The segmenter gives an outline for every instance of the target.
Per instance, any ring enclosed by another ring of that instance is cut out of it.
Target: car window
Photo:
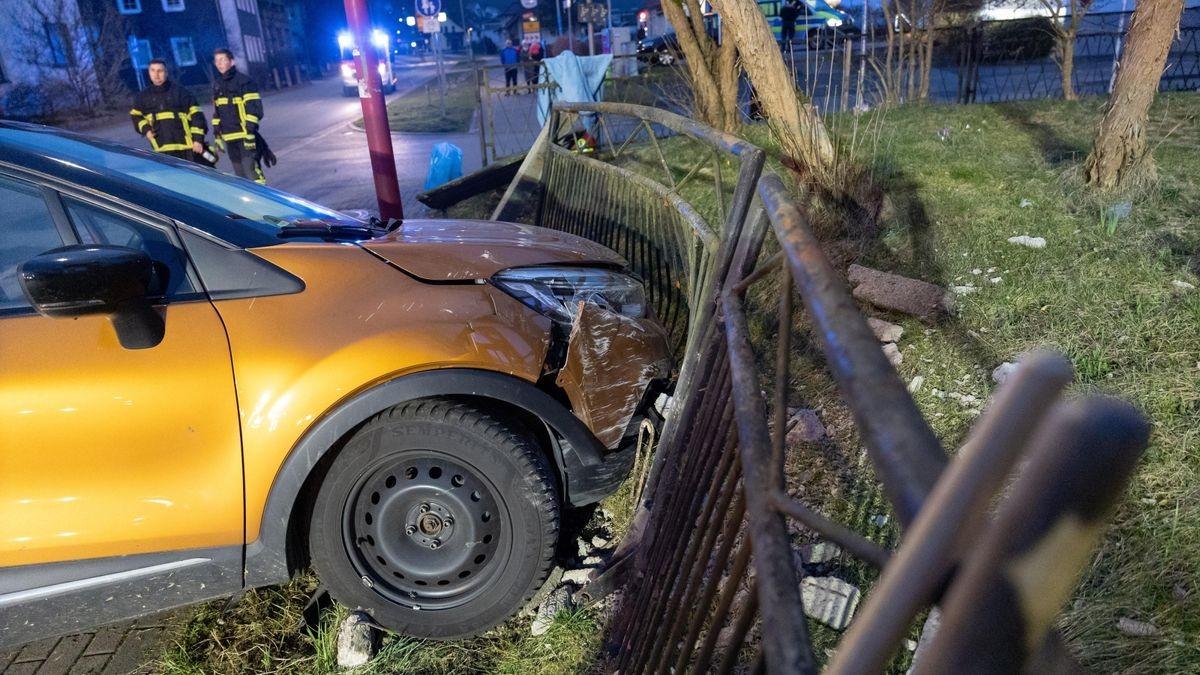
[[[156,262],[156,286],[149,291],[151,296],[164,296],[170,299],[196,292],[186,273],[185,258],[166,233],[152,226],[72,198],[64,197],[63,204],[81,242],[114,245],[142,250]]]
[[[62,239],[56,228],[53,217],[39,189],[34,186],[0,177],[0,230],[0,312],[30,307],[19,284],[17,271],[20,264],[37,255],[63,245]]]

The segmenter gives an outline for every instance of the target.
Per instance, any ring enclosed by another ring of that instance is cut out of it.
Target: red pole
[[[403,219],[403,210],[386,110],[377,60],[371,34],[370,22],[366,0],[344,0],[344,5],[355,46],[355,64],[374,181],[381,219],[386,220],[390,218]]]

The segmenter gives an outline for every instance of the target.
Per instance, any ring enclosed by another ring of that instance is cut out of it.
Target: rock
[[[830,542],[820,541],[811,544],[807,544],[800,547],[800,553],[806,564],[824,564],[836,558],[841,555],[842,549],[837,545]]]
[[[887,524],[888,520],[888,516],[884,514],[879,514],[874,516],[872,520],[873,524],[878,527],[883,527]]]
[[[1008,238],[1007,241],[1010,243],[1026,246],[1031,248],[1040,249],[1044,248],[1047,243],[1045,239],[1041,237],[1030,237],[1026,235],[1021,235]]]
[[[1160,631],[1158,627],[1151,623],[1139,621],[1127,617],[1123,617],[1117,620],[1117,627],[1120,632],[1128,635],[1140,637],[1150,637],[1159,635]]]
[[[339,667],[348,668],[362,666],[371,660],[377,652],[379,641],[378,631],[374,627],[369,616],[365,612],[357,611],[349,614],[340,626],[337,636],[337,647],[336,662]]]
[[[1033,202],[1028,199],[1022,199],[1019,204],[1019,208],[1027,208],[1033,206]]]
[[[903,361],[903,356],[897,346],[893,343],[884,344],[882,349],[889,361],[894,366],[899,366]]]
[[[551,592],[540,606],[531,626],[531,632],[533,636],[539,636],[545,634],[549,629],[558,613],[562,611],[572,609],[574,604],[571,588],[564,584]]]
[[[973,293],[978,290],[976,286],[970,285],[965,285],[959,286],[955,285],[957,286],[952,286],[950,290],[956,295],[965,295]]]
[[[593,549],[590,543],[581,538],[577,539],[577,557],[581,559],[586,558],[592,555]]]
[[[819,441],[826,437],[826,430],[815,412],[810,409],[797,409],[790,417],[787,423],[787,434],[785,438],[787,445],[792,446],[804,443]]]
[[[907,389],[910,394],[914,394],[920,390],[923,385],[925,377],[918,375],[912,378],[908,385]]]
[[[605,555],[604,556],[596,555],[595,555],[584,558],[580,563],[585,567],[591,568],[604,567],[607,563],[609,556]]]
[[[1195,290],[1195,285],[1181,280],[1172,280],[1171,285],[1176,288],[1181,290],[1188,291]]]
[[[564,569],[557,565],[555,565],[539,589],[521,611],[522,616],[535,616],[539,607],[548,595],[555,589],[562,584],[562,580],[564,573]]]
[[[806,577],[801,581],[802,600],[806,615],[837,630],[844,630],[853,618],[860,598],[860,592],[855,586],[835,577]]]
[[[594,550],[602,549],[606,549],[610,547],[610,542],[608,539],[598,536],[594,536],[591,540],[591,544]]]
[[[934,322],[953,310],[954,303],[953,296],[937,285],[857,265],[851,265],[848,271],[848,277],[853,289],[853,297],[884,309],[918,317],[927,322]]]
[[[923,626],[916,648],[908,674],[913,673],[916,669],[918,664],[923,656],[926,649],[931,644],[940,624],[940,609],[936,607],[932,607]]]
[[[1002,282],[1003,278],[998,276],[996,277],[992,277],[989,279],[990,283],[994,284],[998,284]]]
[[[991,374],[992,380],[997,384],[1002,384],[1011,377],[1018,367],[1017,363],[1008,362],[1004,362],[994,369]]]
[[[867,320],[868,324],[878,339],[882,343],[896,342],[902,337],[904,329],[900,326],[874,317],[869,317]]]
[[[580,587],[584,586],[589,583],[597,577],[600,572],[595,568],[584,568],[566,571],[562,574],[561,583],[570,583]]]

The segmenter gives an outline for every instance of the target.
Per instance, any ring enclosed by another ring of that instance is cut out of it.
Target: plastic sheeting
[[[444,184],[462,176],[462,150],[454,144],[444,142],[433,145],[431,155],[430,167],[424,186],[424,190],[429,190]]]
[[[559,89],[544,88],[538,90],[537,109],[539,124],[544,125],[549,116],[550,108],[556,101],[571,102],[594,102],[602,100],[602,92],[604,77],[613,59],[611,54],[579,57],[569,50],[557,56],[543,60],[542,64],[547,74],[547,81],[556,83]],[[584,114],[583,121],[586,129],[590,129],[593,122],[593,114]]]

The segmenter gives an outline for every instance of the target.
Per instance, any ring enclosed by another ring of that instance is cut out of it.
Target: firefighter
[[[170,81],[167,77],[165,61],[161,59],[154,59],[149,62],[148,70],[151,86],[137,93],[130,114],[135,130],[149,141],[153,151],[197,162],[197,156],[206,150],[203,143],[207,129],[205,118],[195,99],[185,88]]]
[[[219,74],[213,85],[213,99],[214,107],[213,124],[215,137],[225,144],[227,153],[237,175],[244,178],[250,178],[261,184],[266,183],[261,167],[256,161],[258,125],[263,115],[263,107],[257,84],[248,76],[237,70],[232,52],[224,47],[214,50],[214,64]]]

